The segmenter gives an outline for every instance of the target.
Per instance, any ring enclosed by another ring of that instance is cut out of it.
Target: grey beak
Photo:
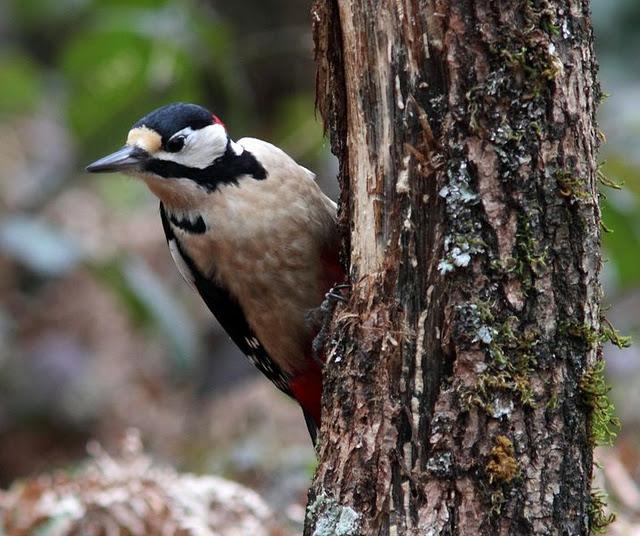
[[[107,172],[122,172],[135,169],[140,169],[142,165],[149,157],[148,153],[139,147],[127,145],[115,152],[94,162],[86,167],[86,171],[94,173]]]

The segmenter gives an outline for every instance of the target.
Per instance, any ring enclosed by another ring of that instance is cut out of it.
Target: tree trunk
[[[317,103],[340,163],[341,200],[340,219],[347,238],[345,250],[352,283],[350,299],[335,311],[328,345],[319,466],[310,492],[305,535],[488,534],[586,534],[598,521],[590,493],[593,443],[608,431],[609,417],[600,397],[600,269],[596,107],[599,97],[588,0],[317,0],[312,10],[317,64]]]

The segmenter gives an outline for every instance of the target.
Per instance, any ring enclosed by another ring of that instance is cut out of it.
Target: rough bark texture
[[[340,162],[341,221],[349,240],[345,249],[353,286],[349,301],[335,312],[328,354],[319,465],[310,494],[305,535],[484,534],[588,534],[593,435],[584,383],[599,358],[599,218],[596,153],[599,138],[594,113],[599,97],[588,0],[317,0],[312,10],[318,70],[317,104]]]

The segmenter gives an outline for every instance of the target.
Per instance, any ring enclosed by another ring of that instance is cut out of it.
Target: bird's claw
[[[325,300],[331,301],[335,301],[343,303],[347,303],[347,298],[341,291],[351,288],[351,283],[339,283],[333,286],[325,295]]]

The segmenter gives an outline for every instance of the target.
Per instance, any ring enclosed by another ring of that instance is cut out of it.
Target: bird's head
[[[239,156],[243,149],[231,140],[222,121],[206,109],[195,104],[175,103],[157,109],[138,120],[129,131],[125,145],[117,151],[90,164],[86,170],[90,172],[119,172],[143,178],[154,193],[167,202],[167,197],[184,197],[191,193],[195,195],[198,191],[215,189],[217,180],[213,169],[216,165]]]

